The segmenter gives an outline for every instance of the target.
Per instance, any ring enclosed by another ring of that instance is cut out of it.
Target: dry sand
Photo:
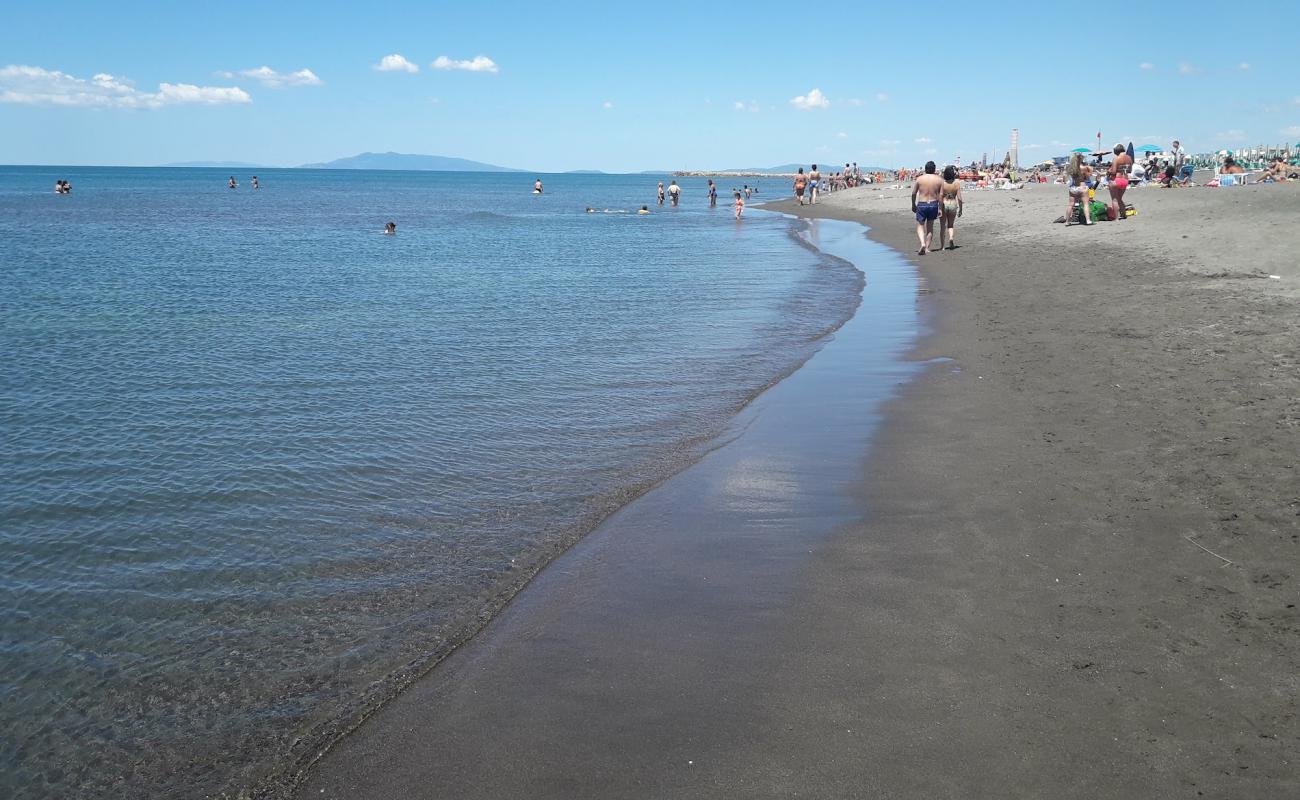
[[[330,754],[301,789],[303,797],[471,797],[1267,798],[1300,796],[1300,624],[1297,564],[1300,547],[1300,276],[1293,224],[1300,209],[1300,184],[1226,189],[1130,190],[1137,218],[1085,228],[1049,224],[1065,207],[1060,186],[970,194],[954,252],[915,257],[925,281],[919,304],[932,329],[913,357],[947,359],[925,369],[891,405],[857,487],[867,518],[839,528],[803,558],[773,546],[771,563],[744,558],[729,572],[709,574],[728,555],[707,550],[674,566],[670,548],[650,561],[616,542],[560,559],[472,644]],[[768,206],[866,222],[877,239],[906,253],[916,248],[906,192],[865,188],[827,196],[816,209]],[[736,521],[704,485],[678,482],[679,501],[641,525],[668,524],[690,509],[706,509],[706,527]],[[616,609],[650,610],[648,620],[600,614],[606,596]],[[744,568],[783,586],[778,596],[744,580]],[[671,675],[635,669],[659,659]],[[689,752],[706,752],[709,761],[684,763]],[[698,579],[694,593],[673,590]]]

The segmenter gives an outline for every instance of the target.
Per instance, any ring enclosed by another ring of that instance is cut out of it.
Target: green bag
[[[1095,199],[1089,202],[1092,221],[1095,222],[1108,220],[1107,205],[1103,202]],[[1077,212],[1078,218],[1078,222],[1082,223],[1086,222],[1083,206],[1079,204]]]

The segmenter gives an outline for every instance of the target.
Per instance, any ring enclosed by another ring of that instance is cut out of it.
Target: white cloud
[[[322,80],[310,70],[305,68],[295,72],[283,73],[278,72],[266,66],[234,72],[224,71],[215,74],[228,79],[240,76],[257,80],[269,88],[276,89],[303,86],[315,86],[322,85]]]
[[[1145,70],[1149,71],[1155,69],[1155,65],[1149,62],[1143,62],[1138,65],[1140,70]]]
[[[399,54],[391,54],[383,57],[378,64],[374,65],[373,69],[380,71],[403,71],[409,73],[417,73],[419,69],[418,65],[409,61],[403,56]]]
[[[860,98],[851,98],[845,101],[848,105],[853,106],[862,106],[864,101]]]
[[[608,100],[603,103],[602,107],[605,109],[610,109],[614,108],[614,103]]]
[[[789,101],[791,105],[801,110],[824,109],[829,108],[830,102],[828,98],[818,88],[814,88],[805,95],[796,96]]]
[[[1281,134],[1289,138],[1300,140],[1300,125],[1292,126],[1285,128],[1280,131]]]
[[[1241,62],[1237,67],[1238,70],[1249,70],[1251,66],[1248,62]]]
[[[1216,133],[1216,138],[1221,141],[1228,142],[1241,142],[1245,141],[1247,137],[1245,132],[1240,129],[1229,129],[1229,130]]]
[[[880,92],[875,95],[876,100],[881,103],[888,102],[891,96],[884,92]]]
[[[849,135],[845,132],[841,131],[836,134],[836,138],[843,139],[847,139]]]
[[[252,98],[243,89],[236,87],[204,87],[188,84],[160,83],[156,93],[138,91],[128,80],[100,72],[87,81],[59,71],[51,71],[38,67],[10,65],[0,69],[0,102],[33,105],[70,106],[109,108],[154,108],[177,104],[217,104],[250,103]]]
[[[900,140],[887,139],[883,139],[879,141],[881,145],[887,147],[894,147],[900,144]]]
[[[933,141],[928,137],[919,137],[914,140],[915,143],[920,144],[928,144]]]
[[[1195,66],[1187,62],[1179,63],[1178,72],[1183,75],[1190,75],[1199,72],[1199,69]]]
[[[472,59],[460,60],[454,60],[445,55],[440,55],[431,65],[434,69],[443,70],[456,70],[463,71],[495,73],[499,72],[498,65],[491,59],[483,55],[476,56]]]
[[[752,100],[747,103],[743,101],[735,101],[733,104],[733,109],[737,111],[747,111],[751,113],[756,113],[760,111],[760,107],[756,100]]]

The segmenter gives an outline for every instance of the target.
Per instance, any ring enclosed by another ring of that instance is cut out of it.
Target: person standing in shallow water
[[[744,209],[745,203],[740,191],[733,190],[734,196],[735,220],[740,221]]]
[[[657,201],[658,205],[663,206],[665,199],[665,191],[663,182],[659,182],[657,189]]]
[[[671,199],[671,205],[674,207],[678,206],[680,198],[680,188],[676,181],[672,180],[668,188],[668,192]]]
[[[238,185],[234,177],[230,176],[228,183],[228,187],[231,189],[236,189]]]
[[[942,179],[936,174],[936,164],[932,161],[928,161],[925,166],[925,172],[915,178],[912,196],[912,209],[917,221],[917,233],[920,246],[917,256],[924,256],[929,250],[932,243],[934,222],[939,216],[940,197],[943,183]]]
[[[534,185],[534,193],[539,194],[543,194],[543,185],[541,179],[537,178]]]
[[[708,194],[710,207],[716,207],[717,203],[717,188],[713,180],[709,178],[708,183]]]

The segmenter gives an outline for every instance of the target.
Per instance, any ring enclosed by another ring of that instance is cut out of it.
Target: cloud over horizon
[[[495,73],[499,72],[498,66],[492,59],[482,55],[476,56],[472,59],[460,60],[454,60],[445,55],[441,55],[430,65],[435,69]]]
[[[828,98],[818,88],[814,88],[805,95],[800,95],[793,98],[788,102],[795,107],[802,110],[823,109],[829,108],[830,102]]]
[[[373,69],[386,72],[397,71],[403,71],[409,73],[417,73],[419,69],[418,65],[409,61],[403,56],[399,54],[391,54],[383,57],[378,64],[373,65]]]
[[[240,87],[206,87],[189,84],[159,83],[157,92],[144,92],[134,87],[130,81],[105,73],[96,73],[88,81],[60,71],[22,65],[8,65],[0,69],[0,102],[7,103],[72,107],[156,109],[168,105],[190,104],[213,105],[252,103],[252,97]]]
[[[323,85],[323,81],[310,70],[305,68],[294,72],[282,73],[265,66],[233,72],[225,71],[216,74],[221,77],[232,78],[240,76],[257,80],[269,88],[276,89],[303,86],[316,86]]]

